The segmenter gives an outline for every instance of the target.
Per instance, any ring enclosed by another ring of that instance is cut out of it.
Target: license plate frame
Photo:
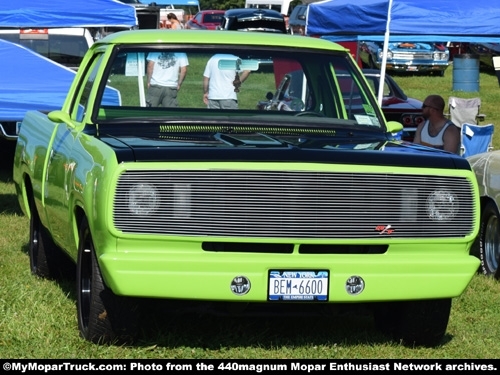
[[[268,288],[267,295],[269,301],[294,302],[327,302],[329,299],[329,282],[330,274],[328,270],[289,270],[278,270],[274,269],[269,271],[268,278]]]

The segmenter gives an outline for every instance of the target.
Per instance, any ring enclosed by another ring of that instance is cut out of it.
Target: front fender
[[[87,217],[98,257],[104,241],[109,241],[108,225],[110,213],[107,209],[111,198],[110,187],[113,183],[114,172],[118,167],[117,159],[113,149],[92,136],[81,134],[75,143],[72,153],[72,165],[71,174],[68,179],[68,209],[66,213],[69,227],[67,231],[68,235],[62,245],[76,260],[78,248],[78,233],[79,221],[82,214]]]

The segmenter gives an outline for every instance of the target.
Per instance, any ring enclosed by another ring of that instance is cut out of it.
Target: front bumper
[[[269,270],[329,270],[329,302],[367,302],[420,299],[447,298],[459,296],[467,286],[478,268],[478,259],[468,255],[468,247],[463,243],[447,243],[443,242],[412,244],[405,241],[400,244],[391,244],[384,254],[300,254],[296,251],[290,254],[221,252],[201,250],[201,243],[160,241],[148,246],[146,241],[118,240],[119,251],[107,252],[98,259],[107,285],[118,295],[159,298],[240,302],[264,302],[268,300]],[[250,290],[244,295],[234,295],[231,288],[233,278],[245,276],[251,282]],[[350,295],[346,290],[347,280],[353,276],[360,276],[365,282],[365,289],[357,295]]]
[[[439,64],[435,63],[429,64],[409,63],[387,62],[386,69],[391,70],[397,71],[412,72],[440,72],[445,71],[448,67],[448,63],[444,64]]]

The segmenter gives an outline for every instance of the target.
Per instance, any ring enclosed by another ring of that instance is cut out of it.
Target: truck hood
[[[448,168],[471,169],[467,160],[457,155],[407,142],[391,140],[381,133],[369,134],[349,131],[333,136],[309,135],[305,136],[275,135],[260,133],[233,134],[229,133],[197,133],[165,135],[161,138],[101,135],[99,139],[114,149],[119,162],[194,161],[210,161],[273,162],[304,162],[325,163],[403,166],[409,167]]]

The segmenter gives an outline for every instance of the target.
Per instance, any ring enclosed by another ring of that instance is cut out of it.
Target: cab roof
[[[204,45],[245,45],[302,48],[337,51],[347,51],[345,48],[335,43],[322,39],[309,37],[305,38],[299,38],[295,36],[285,34],[265,33],[239,31],[183,30],[144,29],[142,30],[130,30],[113,33],[94,43],[95,48],[104,44],[190,44],[203,46]]]

